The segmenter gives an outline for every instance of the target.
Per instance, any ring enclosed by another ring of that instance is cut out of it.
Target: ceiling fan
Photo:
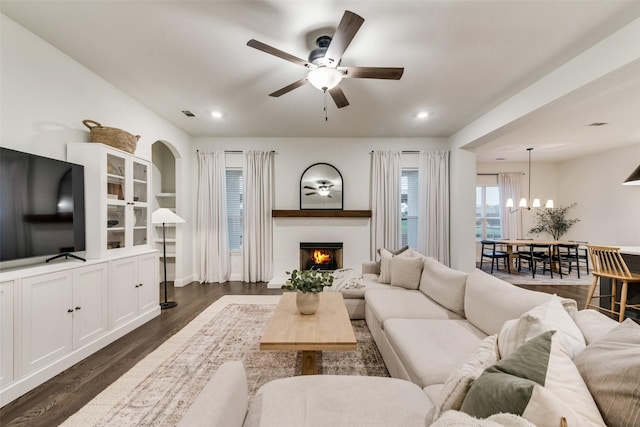
[[[340,62],[345,51],[364,22],[364,18],[350,11],[346,10],[333,36],[320,36],[316,41],[317,47],[311,51],[307,60],[292,55],[253,39],[246,43],[249,46],[306,68],[310,70],[307,76],[270,94],[273,97],[279,97],[309,82],[315,87],[324,92],[328,91],[338,108],[347,107],[349,103],[343,91],[338,85],[343,78],[362,78],[399,80],[403,74],[404,68],[379,67],[341,67]]]
[[[323,197],[333,198],[330,194],[330,189],[335,185],[328,182],[330,181],[317,181],[320,185],[316,188],[308,185],[306,185],[302,188],[308,189],[313,191],[305,193],[306,196],[317,194]]]

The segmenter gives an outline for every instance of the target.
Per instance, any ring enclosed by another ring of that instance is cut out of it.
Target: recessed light
[[[211,114],[212,117],[217,118],[218,118],[218,119],[223,117],[223,113],[218,111],[213,111]]]
[[[195,114],[188,110],[182,110],[182,112],[185,116],[190,117],[195,117]]]
[[[425,111],[422,111],[415,114],[415,117],[419,119],[426,119],[429,115],[429,113]]]

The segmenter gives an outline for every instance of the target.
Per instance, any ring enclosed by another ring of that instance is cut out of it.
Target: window
[[[497,185],[482,185],[476,187],[476,240],[491,239],[501,239],[501,224],[499,200],[499,190]]]
[[[417,248],[418,224],[418,169],[403,169],[401,176],[401,222],[402,246],[409,246],[413,248]]]
[[[243,218],[243,182],[242,169],[236,168],[226,168],[226,190],[227,204],[228,226],[228,230],[229,250],[240,250],[242,246]]]

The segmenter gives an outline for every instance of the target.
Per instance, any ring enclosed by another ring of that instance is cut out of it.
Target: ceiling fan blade
[[[339,70],[344,72],[343,78],[359,78],[382,79],[398,80],[403,76],[404,68],[400,67],[338,67]]]
[[[275,56],[288,61],[307,68],[315,68],[315,66],[306,60],[292,55],[273,47],[258,41],[254,39],[252,39],[247,42],[247,46],[249,46],[264,52]]]
[[[310,193],[305,193],[306,196],[317,194],[318,193],[312,192],[308,192]]]
[[[335,87],[329,90],[329,92],[337,107],[341,108],[345,107],[349,105],[349,103],[344,93],[339,86],[335,86]]]
[[[306,186],[302,187],[306,189],[317,190],[316,188],[309,186],[304,185]]]
[[[325,54],[325,60],[327,61],[327,65],[335,67],[339,62],[347,48],[364,21],[364,18],[346,9],[335,33]]]
[[[276,91],[268,95],[274,97],[278,97],[287,93],[303,85],[307,82],[307,78],[305,77],[295,82]]]

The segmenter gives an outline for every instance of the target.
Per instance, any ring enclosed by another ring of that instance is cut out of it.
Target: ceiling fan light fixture
[[[316,88],[323,91],[330,90],[339,84],[343,77],[343,73],[336,69],[331,67],[322,66],[317,68],[310,71],[307,76],[307,80]]]
[[[324,186],[320,186],[318,190],[318,194],[323,197],[327,197],[330,193],[330,191],[328,187]]]

